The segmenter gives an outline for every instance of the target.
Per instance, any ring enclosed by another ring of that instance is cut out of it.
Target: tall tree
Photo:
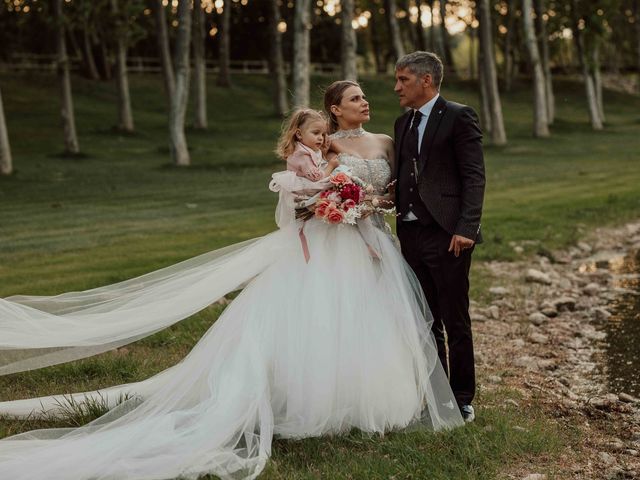
[[[548,127],[547,106],[545,78],[538,48],[538,44],[536,39],[532,14],[533,7],[532,0],[522,0],[522,7],[523,24],[527,49],[533,73],[534,115],[534,126],[533,131],[535,137],[548,137],[550,133]]]
[[[193,15],[193,46],[194,68],[195,85],[194,94],[194,103],[195,109],[194,128],[201,130],[207,129],[208,125],[207,119],[206,82],[205,41],[205,15],[201,0],[194,0],[193,6],[194,10]]]
[[[118,129],[127,132],[132,132],[135,130],[131,104],[128,79],[127,64],[128,30],[127,19],[122,17],[118,1],[120,0],[111,0],[111,6],[115,21],[116,65],[116,81],[118,101]]]
[[[396,60],[406,54],[405,51],[397,18],[397,8],[395,0],[384,0],[384,5],[388,26],[390,39],[391,39],[392,50]]]
[[[357,80],[357,71],[356,50],[357,44],[356,33],[352,25],[354,18],[355,4],[355,0],[341,0],[341,28],[342,32],[341,55],[342,77],[349,80]]]
[[[232,6],[232,0],[224,0],[223,5],[223,11],[221,17],[221,23],[219,31],[219,72],[217,81],[217,85],[223,87],[231,87],[230,64],[230,33]]]
[[[634,0],[633,6],[636,40],[635,38],[636,46],[637,63],[636,67],[639,78],[640,76],[640,0]],[[640,91],[640,80],[638,83],[638,88]]]
[[[585,42],[582,29],[580,25],[581,16],[579,0],[571,0],[572,29],[574,42],[578,59],[582,72],[585,88],[588,108],[591,125],[594,130],[603,130],[603,123],[598,105],[596,87],[592,73],[589,65]]]
[[[547,118],[549,126],[553,124],[555,116],[555,99],[553,89],[552,76],[550,64],[549,41],[547,27],[547,22],[544,17],[546,15],[545,0],[534,0],[534,7],[536,15],[536,34],[538,38],[538,43],[541,56],[541,60],[545,83],[545,92],[547,111]]]
[[[507,92],[511,91],[513,76],[513,44],[516,16],[516,0],[506,0],[507,11],[506,16],[506,30],[503,48],[503,65],[504,87]]]
[[[486,93],[491,121],[490,139],[492,144],[499,145],[506,144],[507,140],[504,124],[500,97],[498,87],[495,58],[493,51],[494,47],[491,22],[491,10],[489,4],[489,0],[478,0],[476,8],[476,17],[478,18],[480,31],[479,36],[479,46],[482,53],[482,74],[486,83]]]
[[[54,0],[54,16],[56,32],[57,62],[57,68],[61,91],[61,116],[64,134],[65,153],[70,154],[78,154],[80,151],[75,122],[71,83],[69,61],[66,47],[65,32],[65,20],[63,12],[63,0]]]
[[[13,172],[12,158],[6,122],[3,105],[2,96],[0,91],[0,175],[9,175]]]
[[[268,25],[270,42],[269,57],[269,69],[272,80],[273,88],[273,98],[276,115],[283,116],[288,112],[287,84],[282,49],[282,33],[279,29],[281,18],[280,9],[278,0],[269,0],[269,8]]]
[[[310,10],[311,4],[310,0],[299,0],[295,2],[294,23],[293,56],[293,75],[294,107],[308,107],[310,100],[310,31],[311,27]]]
[[[188,166],[190,162],[190,156],[188,150],[185,133],[185,121],[189,92],[189,75],[190,71],[189,56],[191,33],[191,0],[179,0],[178,7],[178,24],[175,47],[175,92],[171,99],[170,120],[169,124],[171,152],[174,163],[178,166]]]
[[[446,11],[447,0],[439,0],[441,23],[440,28],[441,35],[442,51],[444,63],[450,73],[455,74],[455,66],[453,61],[453,57],[450,36],[446,27],[447,9]]]
[[[152,4],[154,13],[159,55],[162,69],[166,93],[169,100],[173,98],[175,90],[175,81],[170,49],[166,15],[165,8],[161,0],[152,0]]]

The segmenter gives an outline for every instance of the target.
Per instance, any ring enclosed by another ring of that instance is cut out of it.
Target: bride
[[[331,225],[314,217],[304,223],[294,218],[294,192],[315,187],[313,182],[290,171],[275,173],[270,187],[280,195],[276,215],[279,229],[266,236],[224,248],[119,284],[49,297],[15,296],[0,300],[0,374],[14,373],[97,354],[147,336],[199,311],[230,291],[245,287],[182,362],[142,382],[71,395],[78,402],[99,398],[110,405],[109,413],[80,428],[37,430],[0,440],[0,479],[142,479],[195,478],[210,473],[225,479],[255,478],[263,470],[270,454],[273,436],[296,438],[342,433],[354,429],[379,434],[417,424],[433,429],[452,428],[463,423],[439,359],[430,327],[432,320],[416,278],[402,258],[381,215],[374,214],[351,225]],[[333,156],[374,188],[374,202],[388,202],[386,187],[391,177],[392,139],[364,131],[361,124],[369,120],[369,105],[357,82],[339,81],[328,87],[324,103],[331,120]],[[69,395],[0,402],[0,414],[21,417],[55,412]]]

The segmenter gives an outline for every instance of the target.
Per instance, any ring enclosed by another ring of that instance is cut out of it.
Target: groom
[[[395,91],[399,95],[400,105],[410,109],[395,121],[395,161],[397,232],[404,257],[417,275],[434,318],[433,329],[442,366],[448,373],[451,387],[465,421],[472,421],[475,417],[471,404],[475,393],[475,369],[469,306],[469,271],[474,244],[481,242],[480,221],[484,195],[485,179],[482,146],[482,135],[475,112],[467,106],[445,100],[439,93],[444,67],[438,56],[429,52],[417,51],[404,56],[397,61]]]

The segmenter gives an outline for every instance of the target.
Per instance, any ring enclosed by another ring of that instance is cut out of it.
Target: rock
[[[498,306],[496,305],[491,305],[487,310],[486,312],[488,313],[489,317],[497,321],[500,317],[500,310]]]
[[[521,432],[528,432],[529,430],[523,427],[519,426],[515,426],[514,425],[513,430]]]
[[[558,282],[558,286],[563,289],[566,290],[571,289],[573,285],[571,281],[569,279],[565,278],[561,278]]]
[[[578,242],[577,247],[581,250],[586,253],[591,253],[592,249],[592,247],[588,244],[586,242],[580,241],[582,242]]]
[[[535,312],[531,314],[530,314],[528,318],[529,321],[533,324],[537,326],[539,326],[545,322],[547,321],[548,317],[542,313],[540,312]]]
[[[604,443],[605,447],[609,450],[617,452],[624,450],[626,447],[624,443],[619,439],[615,438],[611,440]]]
[[[546,335],[534,332],[529,335],[529,339],[533,342],[539,344],[544,344],[548,343],[549,339],[550,338]]]
[[[545,480],[547,479],[547,475],[545,474],[535,473],[531,473],[533,474],[529,474],[522,478],[522,480]]]
[[[522,254],[524,252],[524,248],[521,246],[515,245],[517,246],[513,247],[514,252],[518,254]]]
[[[558,313],[558,311],[553,307],[546,307],[541,309],[541,313],[550,318],[557,317]]]
[[[498,286],[496,287],[491,287],[489,290],[490,293],[497,296],[503,296],[508,294],[509,290],[504,287]]]
[[[573,297],[563,296],[553,301],[555,307],[558,312],[569,311],[575,311],[576,301]]]
[[[601,289],[600,285],[594,282],[588,284],[582,289],[583,293],[589,296],[595,296],[599,293]]]
[[[533,357],[529,356],[523,356],[514,360],[513,364],[518,367],[523,367],[529,370],[538,370],[538,366],[537,359]]]
[[[505,405],[510,405],[515,407],[519,407],[519,403],[513,399],[506,399],[504,402]]]
[[[614,465],[616,462],[616,458],[611,455],[605,452],[598,452],[598,457],[605,465],[610,466]]]
[[[626,403],[635,403],[640,402],[640,399],[639,399],[628,394],[623,392],[618,395],[619,400]]]
[[[635,457],[639,455],[639,454],[638,450],[632,449],[627,449],[623,452],[626,453],[628,455],[633,456]]]
[[[526,274],[525,279],[527,282],[544,284],[545,285],[551,285],[552,281],[548,274],[547,274],[535,269],[529,269]]]
[[[490,383],[497,384],[502,383],[502,377],[495,375],[490,375],[487,379]]]
[[[484,322],[488,320],[486,316],[480,313],[476,312],[471,312],[470,315],[470,317],[473,322]]]
[[[555,370],[557,367],[556,361],[551,359],[542,359],[537,362],[538,366],[546,370]]]
[[[512,339],[511,343],[514,348],[521,348],[525,346],[526,344],[524,340],[520,338],[518,338],[513,340]]]
[[[605,321],[609,319],[612,315],[606,308],[601,307],[597,307],[593,309],[593,315],[596,321]]]

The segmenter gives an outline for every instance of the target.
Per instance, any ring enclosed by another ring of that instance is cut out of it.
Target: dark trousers
[[[440,360],[449,377],[452,390],[459,405],[471,404],[475,393],[475,376],[474,357],[471,324],[469,313],[469,272],[473,248],[463,251],[458,258],[448,250],[452,236],[445,231],[435,222],[427,226],[421,224],[417,221],[408,222],[398,221],[397,232],[403,255],[415,273],[420,283],[434,319],[432,330],[436,340]]]

